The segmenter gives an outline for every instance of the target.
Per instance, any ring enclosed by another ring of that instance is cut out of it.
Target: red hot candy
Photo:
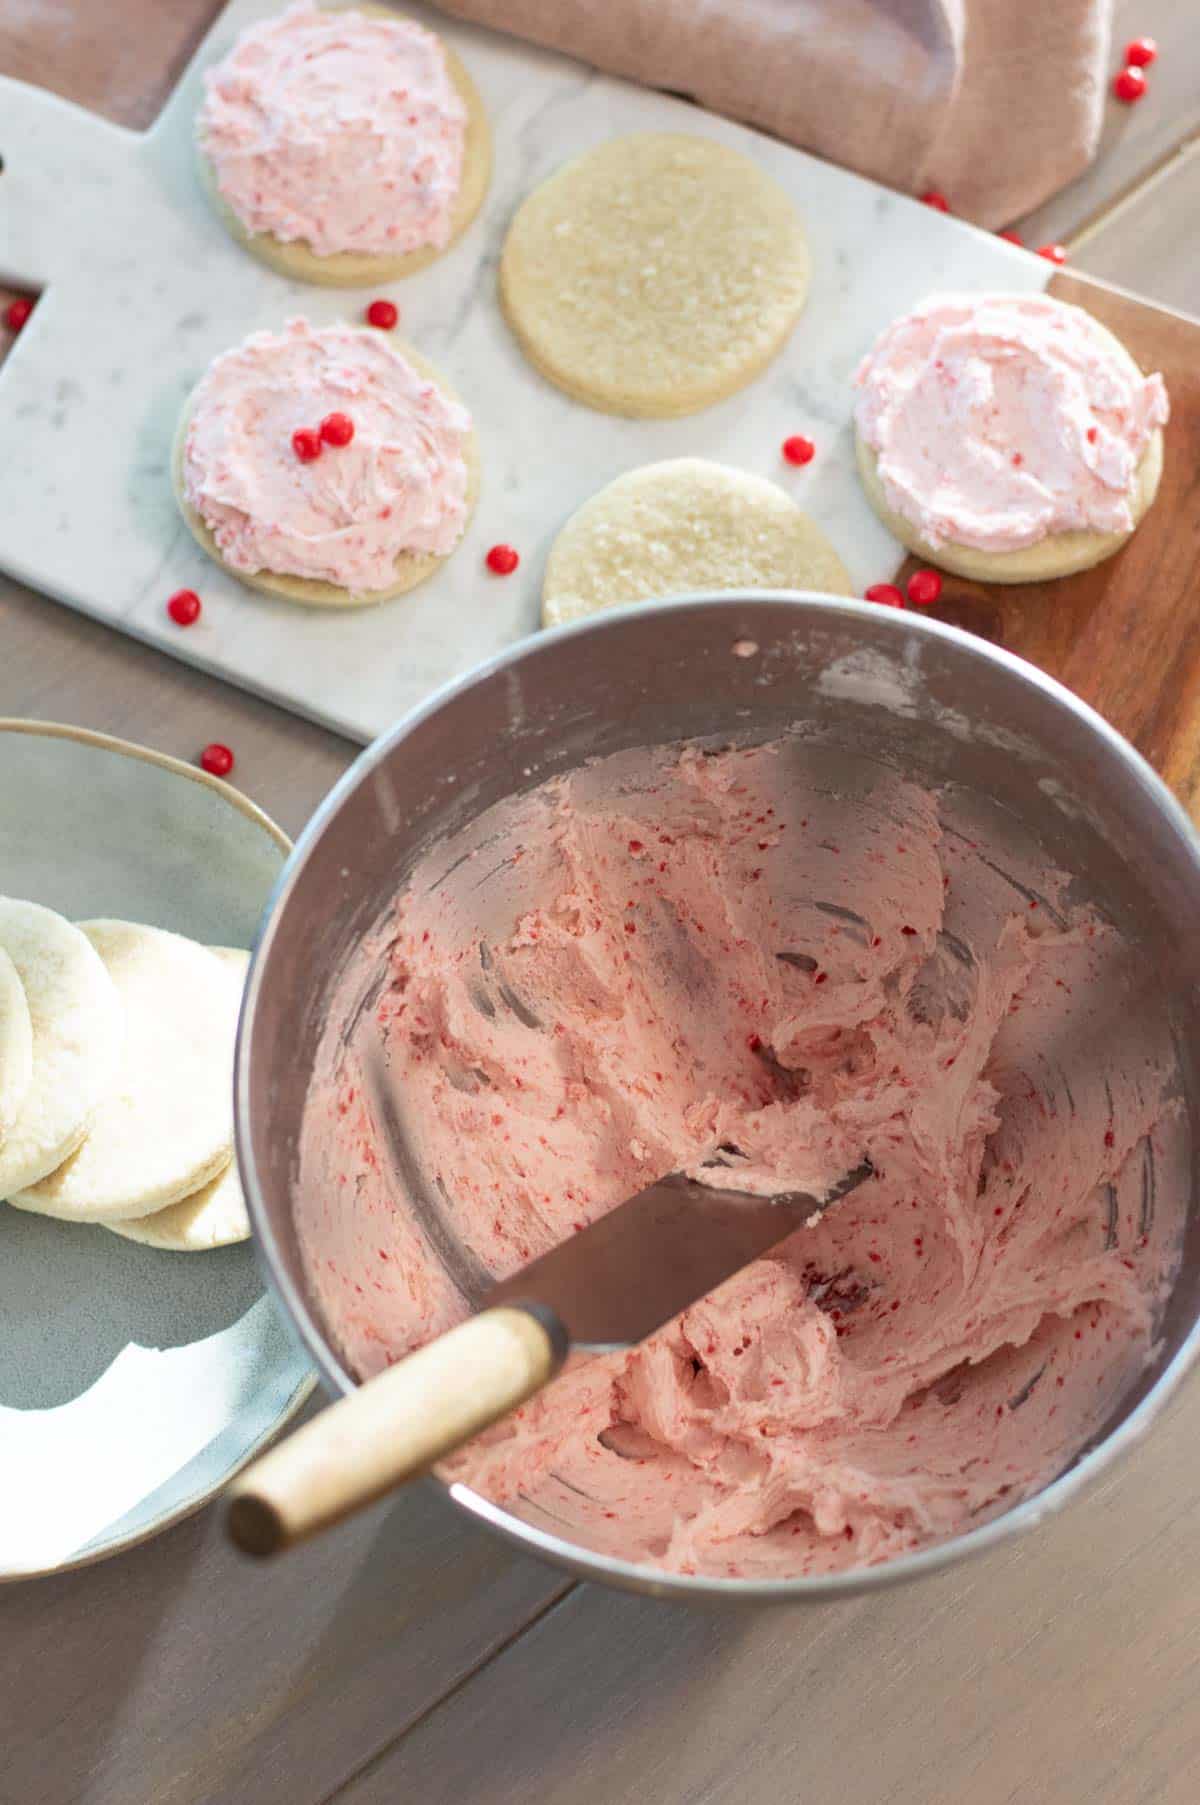
[[[1144,96],[1147,86],[1146,77],[1141,68],[1133,65],[1120,71],[1113,80],[1113,91],[1116,98],[1126,104],[1134,104]]]
[[[335,411],[324,417],[320,425],[320,436],[323,442],[334,447],[344,447],[353,440],[355,428],[352,420],[345,412]]]
[[[815,446],[812,441],[801,435],[794,435],[786,438],[781,447],[782,455],[786,461],[795,466],[807,465],[815,455]]]
[[[938,601],[942,590],[942,578],[936,570],[923,569],[914,573],[909,577],[906,587],[909,602],[918,607],[931,607]]]
[[[201,754],[199,762],[204,771],[219,778],[225,778],[232,772],[235,762],[233,752],[222,744],[214,742],[206,745]]]
[[[321,453],[322,445],[320,433],[310,428],[299,428],[292,435],[292,445],[297,457],[303,462],[314,461]]]
[[[201,614],[201,600],[195,591],[187,588],[176,591],[170,598],[166,604],[168,614],[172,621],[180,627],[188,627],[195,623]]]

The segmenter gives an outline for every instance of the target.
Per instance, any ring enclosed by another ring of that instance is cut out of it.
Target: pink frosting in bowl
[[[182,481],[185,500],[212,534],[221,558],[234,570],[251,575],[264,571],[322,581],[353,593],[385,590],[396,583],[397,561],[408,554],[448,555],[461,535],[469,509],[471,422],[469,412],[379,334],[341,324],[318,328],[294,318],[281,333],[259,332],[213,361],[194,394],[183,444]],[[292,435],[336,412],[348,414],[355,430],[349,444],[326,447],[308,463],[295,453]]]
[[[453,236],[453,212],[462,179],[468,109],[451,80],[443,47],[434,35],[412,21],[350,11],[325,13],[303,1],[242,34],[225,60],[206,77],[206,96],[199,120],[199,142],[212,167],[220,194],[247,230],[288,242],[304,240],[318,256],[349,252],[396,256],[425,247],[442,248]]]
[[[1169,410],[1161,375],[1143,376],[1121,345],[1084,310],[1043,295],[948,295],[934,296],[887,328],[856,370],[856,422],[861,441],[874,453],[886,502],[932,547],[953,543],[991,553],[1014,552],[1066,531],[1131,532],[1139,465]]]
[[[665,1171],[696,1170],[744,1189],[822,1191],[868,1158],[867,1181],[637,1348],[581,1357],[557,1382],[446,1464],[443,1476],[588,1549],[678,1573],[747,1578],[817,1575],[880,1562],[965,1532],[1033,1493],[1066,1467],[1145,1372],[1179,1254],[1175,1181],[1190,1157],[1170,1028],[1139,948],[1071,896],[1073,885],[999,808],[925,789],[878,761],[850,780],[846,761],[796,734],[760,747],[669,746],[616,753],[502,802],[423,853],[400,895],[346,965],[314,1066],[298,1160],[295,1219],[306,1276],[326,1331],[351,1369],[370,1375],[461,1318],[464,1300],[428,1226],[430,1201],[450,1241],[495,1274],[508,1274]]]

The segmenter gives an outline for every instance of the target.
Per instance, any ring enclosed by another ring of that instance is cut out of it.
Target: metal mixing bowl
[[[926,783],[946,786],[1034,840],[1052,863],[1080,877],[1079,894],[1106,912],[1144,956],[1150,990],[1169,997],[1193,1146],[1200,1135],[1200,837],[1154,772],[1097,714],[1029,664],[938,622],[848,600],[763,593],[690,598],[606,614],[523,643],[430,699],[366,751],[328,797],[301,837],[276,889],[248,981],[236,1078],[238,1151],[259,1251],[271,1286],[332,1393],[354,1386],[324,1328],[302,1264],[294,1207],[307,1085],[340,972],[429,844],[470,824],[486,807],[596,756],[691,737],[763,741],[800,722],[847,763],[881,759]],[[579,1574],[634,1590],[695,1600],[816,1600],[915,1577],[1030,1528],[1074,1496],[1145,1431],[1194,1358],[1200,1341],[1200,1219],[1187,1166],[1159,1179],[1185,1227],[1182,1270],[1167,1308],[1156,1358],[1106,1429],[1056,1482],[982,1527],[889,1564],[830,1576],[764,1581],[674,1575],[610,1558],[453,1484],[455,1505],[519,1545]]]

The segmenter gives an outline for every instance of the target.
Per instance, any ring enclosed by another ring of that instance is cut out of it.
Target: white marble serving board
[[[1053,270],[1044,260],[800,152],[686,104],[409,6],[460,50],[486,101],[495,136],[495,177],[480,218],[447,257],[402,283],[364,292],[303,287],[268,271],[230,241],[197,185],[191,137],[203,72],[251,20],[278,10],[275,0],[236,0],[223,12],[152,130],[133,134],[27,86],[0,78],[0,277],[45,292],[0,372],[0,566],[35,588],[355,738],[369,739],[440,684],[536,628],[543,559],[557,530],[579,503],[626,468],[687,452],[737,464],[779,481],[826,529],[860,588],[893,572],[900,551],[865,503],[853,469],[850,373],[875,334],[895,315],[935,288],[1042,290]],[[402,333],[447,373],[474,413],[481,445],[483,492],[475,519],[455,555],[417,592],[371,609],[341,613],[296,609],[248,591],[199,552],[178,517],[168,472],[169,449],[181,404],[211,358],[250,332],[300,313],[317,322],[352,317],[379,291],[398,301]],[[547,384],[525,363],[496,307],[495,272],[506,225],[523,196],[565,160],[611,137],[642,128],[700,133],[747,151],[793,195],[811,241],[814,275],[806,312],[781,356],[748,390],[701,414],[677,421],[626,421],[590,411]],[[187,631],[172,626],[163,609],[170,592],[186,584],[203,595],[203,622]],[[499,539],[516,545],[523,561],[516,576],[500,580],[485,572],[484,552]],[[815,462],[796,472],[780,460],[780,440],[798,431],[816,441]]]

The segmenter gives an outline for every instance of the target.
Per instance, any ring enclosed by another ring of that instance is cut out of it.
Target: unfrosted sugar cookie
[[[79,1149],[40,1182],[15,1192],[9,1200],[24,1209],[77,1221],[123,1221],[160,1210],[195,1192],[228,1167],[232,1152],[232,1077],[234,1042],[241,989],[235,975],[206,949],[180,936],[145,925],[110,920],[81,923],[82,932],[97,953],[123,1005],[125,1032],[121,1054]]]
[[[104,1226],[122,1238],[168,1252],[204,1252],[245,1241],[250,1236],[250,1226],[236,1161],[231,1159],[223,1171],[199,1190],[175,1204],[147,1216],[131,1220],[107,1222]]]
[[[542,624],[550,627],[619,604],[704,589],[783,588],[850,594],[849,575],[821,529],[779,488],[759,476],[700,459],[686,458],[657,463],[625,473],[585,503],[562,528],[549,554],[543,588]]]
[[[202,179],[225,224],[246,248],[285,275],[312,282],[351,286],[378,282],[423,268],[446,250],[472,222],[487,189],[491,165],[490,131],[479,93],[458,56],[427,29],[380,6],[326,13],[302,2],[244,32],[222,63],[209,72],[197,129]]]
[[[32,1024],[27,1000],[20,976],[8,953],[0,946],[0,1145],[18,1117],[32,1078]]]
[[[0,1200],[36,1183],[66,1160],[82,1142],[110,1091],[124,1031],[121,999],[97,952],[79,929],[51,909],[19,899],[0,898],[0,944],[17,970],[26,999],[31,1025],[31,1072],[22,1100],[0,1146]]]
[[[632,416],[678,416],[703,409],[748,384],[778,352],[802,311],[809,284],[809,254],[802,226],[788,195],[746,156],[710,139],[679,134],[635,134],[603,144],[560,169],[524,202],[510,226],[499,269],[503,310],[526,355],[540,372],[576,398],[603,411]]]
[[[478,464],[471,417],[444,382],[416,352],[368,329],[339,324],[318,328],[296,318],[280,333],[260,332],[215,359],[185,407],[173,454],[175,489],[186,521],[200,544],[250,586],[304,605],[361,606],[398,596],[428,577],[456,547],[473,508],[478,490]]]
[[[856,424],[859,469],[868,499],[893,534],[920,557],[969,578],[998,582],[1037,582],[1094,566],[1125,543],[1154,499],[1161,474],[1168,399],[1161,375],[1144,376],[1122,344],[1085,310],[1044,295],[937,295],[887,329],[857,369]]]
[[[225,946],[211,946],[207,949],[229,970],[235,975],[243,986],[248,969],[250,957],[249,951],[245,949]]]
[[[149,1215],[130,1220],[109,1222],[103,1225],[121,1237],[167,1252],[202,1252],[244,1241],[251,1232],[236,1160],[232,1157],[224,1169],[199,1189],[178,1202]],[[243,986],[250,955],[245,950],[214,946],[208,950],[235,976],[239,988]]]

